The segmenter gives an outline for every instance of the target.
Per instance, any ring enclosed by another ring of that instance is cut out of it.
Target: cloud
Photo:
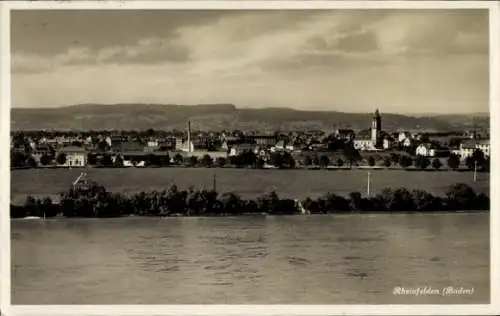
[[[488,29],[488,20],[487,11],[481,10],[460,12],[456,11],[440,12],[422,12],[419,14],[413,14],[409,13],[400,15],[394,14],[374,25],[373,30],[377,35],[382,50],[390,51],[395,50],[408,53],[433,53],[437,54],[448,53],[453,53],[482,54],[487,53],[489,40]]]
[[[142,37],[123,45],[115,42],[97,47],[81,45],[70,45],[62,52],[50,55],[18,50],[12,54],[13,96],[16,104],[59,105],[90,102],[103,103],[133,102],[192,103],[229,102],[239,105],[293,106],[303,108],[328,108],[334,106],[338,109],[351,110],[358,108],[371,110],[376,103],[388,111],[421,107],[427,110],[459,108],[463,111],[488,105],[488,20],[482,12],[411,12],[370,10],[366,11],[266,11],[234,12],[203,20],[203,23],[182,23],[170,29],[167,36],[160,33],[144,33]]]
[[[93,50],[87,47],[70,47],[64,52],[51,57],[47,56],[39,56],[32,54],[16,53],[12,54],[12,72],[19,73],[52,71],[60,67],[79,65],[120,64],[180,63],[186,62],[190,60],[190,53],[188,49],[172,39],[149,38],[139,41],[132,45],[127,45],[108,47],[98,50]]]

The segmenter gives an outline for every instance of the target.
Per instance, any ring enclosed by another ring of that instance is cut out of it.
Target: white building
[[[66,158],[64,164],[58,164],[59,166],[68,167],[85,167],[87,164],[87,153],[85,149],[81,147],[71,146],[67,147],[64,147],[57,151],[56,162],[59,155],[64,154]]]
[[[392,140],[387,138],[384,138],[383,143],[383,149],[385,149],[386,150],[391,148],[392,146]]]
[[[424,143],[417,146],[415,153],[417,156],[432,157],[436,156],[436,150],[432,145],[427,143]]]
[[[375,147],[373,142],[371,138],[363,138],[359,139],[355,139],[353,143],[354,148],[361,151],[370,151],[375,150]]]
[[[414,143],[414,142],[413,138],[407,138],[403,141],[402,145],[405,147],[411,147]]]
[[[363,151],[370,151],[378,149],[384,148],[384,144],[385,145],[389,146],[389,143],[385,144],[383,140],[381,126],[381,116],[378,109],[377,109],[374,114],[372,121],[371,127],[369,131],[369,135],[363,135],[353,141],[353,145],[355,149]]]
[[[476,148],[482,151],[485,156],[489,157],[490,155],[490,141],[488,140],[479,140],[477,141],[476,142]]]
[[[398,142],[402,143],[403,142],[407,139],[411,138],[411,134],[408,132],[400,132],[398,136]]]
[[[237,156],[245,152],[252,152],[255,154],[259,154],[260,152],[260,148],[258,145],[254,144],[240,144],[232,146],[229,152],[229,156]]]
[[[460,144],[459,151],[459,155],[461,159],[465,159],[473,155],[474,151],[478,150],[482,151],[485,156],[488,157],[490,156],[490,141],[488,140],[475,140],[470,141],[465,141]]]

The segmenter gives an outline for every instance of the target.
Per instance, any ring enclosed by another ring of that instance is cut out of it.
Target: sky
[[[375,108],[394,113],[468,113],[488,111],[489,87],[489,57],[488,10],[384,10],[246,11],[171,10],[155,11],[127,10],[11,11],[11,57],[12,107],[53,107],[87,103],[111,104],[124,103],[195,104],[218,103],[231,103],[241,108],[286,107],[304,110],[329,110],[349,112],[372,112]]]

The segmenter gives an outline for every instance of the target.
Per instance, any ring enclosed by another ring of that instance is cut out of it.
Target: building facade
[[[384,142],[382,132],[382,121],[380,113],[378,109],[374,113],[371,124],[371,128],[367,132],[370,134],[364,135],[358,134],[354,140],[353,143],[354,148],[361,150],[371,151],[372,150],[382,149],[384,146]],[[387,148],[390,144],[385,144]]]
[[[65,157],[65,162],[64,164],[60,164],[58,163],[59,166],[70,167],[85,167],[87,164],[87,153],[85,149],[81,147],[74,147],[70,146],[72,147],[64,147],[59,150],[58,149],[57,155],[63,154]],[[57,157],[56,160],[57,162]]]

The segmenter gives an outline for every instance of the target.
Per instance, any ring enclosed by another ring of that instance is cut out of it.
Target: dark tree
[[[43,154],[40,158],[40,163],[44,166],[46,166],[52,164],[53,160],[53,157],[51,155],[47,154]]]
[[[124,167],[124,160],[122,156],[121,155],[117,155],[114,162],[114,167],[119,168],[120,168]]]
[[[109,144],[105,141],[100,141],[97,145],[97,149],[101,152],[105,152],[109,150],[110,150],[110,148]]]
[[[368,165],[372,167],[375,166],[376,162],[374,157],[372,156],[371,155],[368,159]]]
[[[270,157],[270,164],[279,168],[280,168],[283,166],[284,160],[283,162],[283,157],[280,152],[274,152],[276,153],[272,153]]]
[[[345,148],[344,146],[343,152],[344,156],[349,164],[351,166],[356,163],[360,161],[362,158],[358,150],[351,146],[346,146]]]
[[[89,153],[87,156],[87,161],[89,165],[96,165],[97,163],[97,158],[95,154]]]
[[[202,165],[206,167],[211,167],[213,163],[213,160],[211,156],[207,154],[206,154],[202,157],[201,161]]]
[[[160,166],[160,158],[159,156],[154,154],[155,153],[152,153],[147,156],[147,164],[151,166]]]
[[[442,163],[440,159],[439,158],[435,158],[432,162],[432,167],[437,170],[438,168],[439,170],[442,166]]]
[[[57,164],[62,165],[64,165],[67,161],[67,157],[65,153],[61,153],[57,155],[56,160]]]
[[[255,167],[259,169],[263,168],[265,163],[264,159],[262,157],[258,157],[256,161],[256,163]]]
[[[448,158],[447,163],[450,168],[454,170],[458,169],[460,165],[460,159],[457,155],[453,154]]]
[[[239,155],[241,159],[241,165],[244,166],[255,166],[257,158],[256,154],[252,151],[245,151]]]
[[[399,164],[401,156],[400,155],[395,153],[391,153],[391,160],[393,164]]]
[[[311,160],[310,156],[306,156],[303,161],[303,164],[306,166],[310,166],[312,163],[312,158]]]
[[[196,166],[198,163],[198,158],[195,156],[190,156],[188,159],[188,165],[191,166]]]
[[[325,168],[326,167],[329,165],[330,161],[330,160],[327,155],[322,155],[319,160],[319,162],[320,166]]]
[[[113,166],[113,161],[111,157],[111,155],[106,154],[104,155],[103,155],[100,161],[101,165],[106,166],[104,167],[109,167]]]
[[[21,152],[11,152],[11,166],[15,168],[17,168],[24,167],[26,163],[27,158],[25,154]]]
[[[36,160],[33,156],[32,157],[31,155],[27,158],[26,163],[30,168],[35,168],[39,165],[38,164]]]
[[[384,166],[388,168],[391,167],[392,163],[391,159],[388,157],[387,156],[384,160]]]
[[[484,165],[486,160],[484,154],[481,150],[477,149],[476,149],[471,156],[466,158],[465,163],[469,169],[473,170],[475,167],[480,168]]]
[[[338,167],[342,167],[344,163],[344,161],[340,158],[338,158],[337,161],[337,165]]]
[[[216,164],[220,167],[224,167],[225,166],[227,162],[226,158],[222,157],[218,157],[216,160]]]
[[[295,168],[296,162],[295,164],[295,160],[291,154],[286,152],[283,156],[283,160],[284,166],[285,164],[287,168]]]
[[[400,167],[407,168],[412,165],[412,159],[410,157],[406,156],[401,156],[399,160]]]
[[[427,169],[431,162],[427,157],[422,156],[419,156],[415,159],[414,163],[415,167],[422,169]]]
[[[451,209],[456,210],[472,210],[475,206],[476,194],[473,189],[469,186],[463,183],[457,183],[457,184],[450,186],[446,194],[448,204]]]
[[[166,166],[170,165],[170,157],[168,153],[164,153],[166,154],[158,155],[158,162],[159,166]]]
[[[182,155],[178,153],[174,156],[174,164],[179,165],[181,165],[183,163],[184,159]]]
[[[318,166],[320,165],[320,160],[318,156],[314,156],[312,160],[313,165]]]

